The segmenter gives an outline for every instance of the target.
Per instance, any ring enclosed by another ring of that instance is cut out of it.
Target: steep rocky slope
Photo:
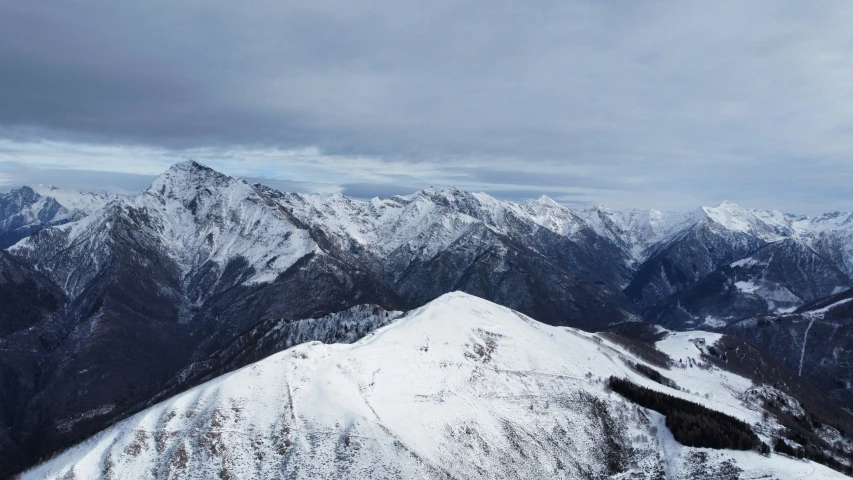
[[[853,356],[853,290],[849,290],[802,307],[793,313],[752,317],[729,325],[724,332],[738,336],[762,348],[820,389],[849,411],[853,411],[853,366],[850,361]]]
[[[703,325],[707,328],[720,328],[734,321],[748,317],[778,313],[788,313],[804,305],[835,294],[853,287],[853,281],[833,264],[799,239],[790,238],[765,245],[748,256],[730,264],[725,265],[649,310],[645,319],[673,328],[687,328]]]

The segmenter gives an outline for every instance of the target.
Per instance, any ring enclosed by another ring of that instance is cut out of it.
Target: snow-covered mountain
[[[848,478],[822,465],[776,453],[766,457],[757,451],[718,450],[683,446],[674,439],[663,415],[627,400],[607,387],[607,377],[625,378],[638,385],[720,411],[746,423],[767,443],[784,430],[777,418],[764,414],[761,397],[785,393],[708,364],[703,352],[717,343],[721,335],[702,332],[668,334],[656,344],[660,353],[671,358],[675,366],[665,369],[633,354],[617,343],[579,330],[548,327],[511,310],[465,294],[453,293],[442,297],[351,345],[303,344],[216,379],[145,410],[22,475],[23,479],[71,478],[531,478]],[[668,387],[649,378],[649,373],[662,371],[672,384]],[[837,432],[827,424],[825,435],[839,437]],[[851,447],[848,440],[837,440],[842,449]],[[800,408],[792,398],[790,408]]]
[[[292,221],[288,214],[244,181],[228,177],[194,163],[182,163],[169,170],[141,195],[116,200],[79,221],[43,230],[10,248],[16,261],[28,267],[30,274],[50,280],[63,295],[56,306],[58,315],[39,314],[6,333],[0,346],[0,362],[6,387],[16,399],[3,406],[11,413],[2,419],[4,430],[14,437],[0,449],[0,466],[37,457],[80,436],[99,430],[104,424],[156,396],[164,388],[164,383],[190,364],[223,347],[259,322],[274,318],[292,320],[320,316],[364,303],[402,305],[395,295],[365,271],[320,251],[309,232]]]
[[[0,265],[0,298],[24,298],[0,318],[0,394],[9,399],[0,418],[0,467],[9,457],[28,462],[156,401],[292,345],[302,320],[321,318],[365,304],[381,305],[384,310],[406,311],[452,291],[463,291],[519,311],[544,323],[595,330],[625,321],[642,319],[665,324],[672,329],[721,328],[746,316],[781,314],[850,287],[853,268],[853,227],[847,213],[810,218],[742,208],[731,203],[686,212],[614,211],[601,206],[575,212],[545,197],[522,202],[500,201],[486,194],[431,188],[408,195],[360,202],[341,195],[323,196],[281,192],[230,177],[191,161],[173,166],[140,195],[126,197],[55,191],[19,191],[6,210],[36,227],[9,249]],[[361,319],[355,333],[328,340],[352,339],[380,324]],[[327,333],[347,322],[341,316],[329,321]],[[825,361],[842,365],[842,357],[830,356]],[[816,383],[832,380],[815,371]]]
[[[240,281],[247,283],[269,282],[298,259],[317,250],[316,245],[305,231],[292,224],[284,213],[264,201],[248,183],[191,163],[183,163],[165,172],[142,194],[115,202],[80,222],[49,230],[12,247],[10,251],[21,257],[30,259],[38,268],[48,271],[57,279],[64,279],[63,286],[70,295],[76,296],[86,287],[91,278],[99,275],[117,247],[109,237],[123,221],[133,224],[136,243],[146,242],[159,251],[171,265],[182,283],[198,280],[199,270],[204,267],[204,275],[218,280],[231,259],[242,258],[252,272]],[[88,258],[89,263],[83,266],[68,259]]]
[[[796,234],[815,250],[832,261],[851,278],[853,278],[853,212],[842,213],[838,211],[816,217],[789,217]]]
[[[106,193],[86,193],[39,186],[34,187],[25,186],[0,194],[0,248],[6,248],[44,228],[78,220],[99,209],[117,197]]]
[[[748,256],[718,269],[650,310],[646,316],[648,320],[664,325],[677,327],[702,325],[706,328],[718,328],[747,317],[777,313],[789,313],[804,305],[846,290],[853,287],[853,281],[833,264],[798,238],[787,238],[763,246]]]
[[[418,305],[449,291],[463,290],[520,310],[547,323],[592,327],[625,318],[626,301],[620,290],[627,281],[629,271],[619,246],[597,235],[569,210],[546,198],[520,203],[499,201],[485,194],[465,192],[451,187],[443,190],[431,188],[406,196],[360,202],[340,195],[326,196],[286,194],[265,189],[265,193],[310,229],[315,238],[322,239],[323,247],[349,263],[362,265],[380,278],[399,295]]]
[[[54,198],[41,196],[29,187],[22,187],[6,193],[0,193],[0,248],[6,248],[45,227],[63,223],[76,219],[75,214],[61,205]]]
[[[683,212],[632,209],[623,211],[613,210],[603,205],[598,205],[591,208],[582,209],[578,213],[584,221],[600,235],[620,244],[628,252],[634,264],[640,264],[653,254],[656,247],[671,241],[683,232],[701,221],[706,215],[703,209]]]
[[[44,197],[49,197],[54,199],[61,205],[70,211],[76,211],[84,215],[89,215],[112,201],[126,196],[127,195],[113,193],[104,191],[90,191],[62,188],[51,185],[38,184],[30,186],[35,192]]]

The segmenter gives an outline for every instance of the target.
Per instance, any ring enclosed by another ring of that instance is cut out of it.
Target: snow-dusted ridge
[[[32,186],[33,190],[45,197],[53,198],[69,211],[76,211],[81,214],[85,215],[89,215],[102,208],[109,203],[115,200],[128,196],[104,191],[84,191],[72,189],[59,188],[54,186],[37,184]]]
[[[384,255],[404,247],[413,250],[420,250],[425,258],[445,248],[474,226],[481,223],[497,233],[512,235],[519,223],[547,229],[559,235],[572,238],[586,225],[574,212],[545,196],[519,203],[499,200],[485,193],[464,192],[453,187],[441,189],[431,187],[410,195],[390,197],[386,199],[376,198],[366,201],[354,200],[339,194],[328,196],[305,194],[284,194],[277,198],[303,221],[376,251],[378,255]]]
[[[107,239],[114,225],[127,219],[139,223],[134,228],[141,240],[164,252],[181,269],[183,278],[188,279],[207,263],[215,264],[219,270],[224,270],[230,261],[238,258],[244,260],[253,271],[251,277],[242,280],[244,284],[269,282],[299,259],[319,250],[307,231],[294,225],[288,216],[243,180],[221,174],[191,160],[173,166],[156,179],[149,189],[137,196],[117,198],[79,221],[53,228],[36,238],[26,238],[10,248],[11,252],[24,257],[33,256],[40,268],[47,271],[72,295],[80,293],[89,277],[79,271],[79,265],[66,265],[61,261],[70,255],[69,250],[88,251],[91,255],[79,255],[90,259],[89,274],[98,271],[110,258],[113,241]]]
[[[305,344],[280,353],[171,398],[116,425],[23,474],[22,478],[235,478],[574,478],[617,475],[610,478],[709,478],[722,471],[740,471],[742,478],[848,478],[820,465],[776,455],[768,459],[757,453],[686,448],[673,441],[659,414],[641,410],[605,388],[600,378],[614,375],[715,408],[754,424],[762,415],[738,398],[753,386],[746,379],[712,368],[677,368],[664,372],[685,390],[675,390],[650,381],[629,368],[625,361],[643,361],[595,335],[571,329],[545,326],[511,310],[465,294],[451,292],[351,345]],[[700,360],[697,338],[712,343],[718,335],[701,332],[685,332],[667,337],[659,346],[674,358]],[[616,472],[611,461],[620,450],[625,455]]]
[[[207,192],[211,196],[222,195],[226,200],[213,207],[223,212],[228,208],[246,209],[243,200],[256,201],[260,192],[267,192],[302,221],[333,235],[337,240],[367,248],[380,257],[406,248],[425,259],[446,248],[479,223],[498,233],[512,237],[541,228],[575,242],[585,242],[584,232],[591,232],[622,248],[628,267],[637,266],[691,228],[707,221],[716,230],[752,236],[764,243],[797,237],[825,255],[829,252],[847,274],[853,276],[853,214],[836,212],[817,217],[785,215],[779,212],[744,208],[728,200],[715,207],[704,207],[681,212],[652,210],[613,210],[603,205],[573,211],[546,196],[519,202],[501,201],[485,193],[467,192],[451,187],[440,189],[432,187],[407,195],[359,201],[337,194],[329,196],[278,192],[259,185],[252,186],[240,179],[220,174],[191,160],[175,165],[155,180],[151,188],[133,198],[105,193],[86,193],[36,185],[35,190],[46,198],[55,198],[65,211],[63,221],[74,220],[100,212],[114,202],[137,207],[152,207],[148,197],[160,195],[160,208],[182,224],[191,223],[188,216],[176,217],[177,209],[191,205],[201,183],[212,182],[221,189],[217,192]],[[235,254],[248,255],[250,264],[258,267],[273,256],[259,255],[254,247],[243,249],[232,244],[213,253],[211,257],[222,261]],[[254,278],[256,282],[270,281],[289,261],[276,259],[276,264]],[[172,239],[173,234],[179,235],[177,252],[199,246],[185,244],[190,232],[167,231],[163,238]],[[284,235],[283,231],[257,232],[243,231],[240,236],[265,234]],[[253,220],[248,212],[240,219],[243,223]],[[166,184],[171,184],[168,195],[159,191]],[[278,257],[292,259],[294,252]],[[179,207],[163,202],[166,197]],[[207,219],[203,216],[196,219],[196,223]],[[264,212],[262,217],[276,215]]]

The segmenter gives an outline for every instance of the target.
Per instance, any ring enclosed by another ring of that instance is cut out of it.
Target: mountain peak
[[[201,170],[206,170],[210,171],[214,170],[210,168],[193,159],[189,159],[175,164],[169,169],[172,169],[188,171]]]
[[[1,203],[8,203],[19,209],[35,203],[42,197],[29,186],[23,186],[19,188],[11,190],[8,193],[0,194]]]
[[[561,204],[550,197],[544,194],[541,194],[536,200],[536,202],[540,204],[545,205],[556,207],[562,207],[562,205]]]
[[[37,200],[40,195],[36,192],[29,186],[25,185],[18,188],[13,189],[8,192],[8,194],[27,199]]]
[[[592,210],[606,214],[610,215],[615,213],[613,209],[602,203],[598,203],[598,204],[593,205]]]
[[[282,471],[295,478],[359,478],[374,475],[399,478],[549,478],[608,477],[616,469],[606,464],[612,443],[631,444],[641,455],[624,457],[667,472],[671,478],[693,478],[696,448],[680,447],[657,413],[653,424],[642,415],[624,415],[626,401],[602,388],[599,378],[617,377],[659,395],[667,395],[697,409],[713,409],[738,421],[770,429],[778,417],[743,407],[756,391],[748,379],[717,368],[674,368],[666,372],[671,385],[690,385],[693,395],[665,386],[637,372],[656,372],[647,357],[636,355],[604,335],[596,336],[578,330],[542,325],[517,312],[468,295],[451,292],[408,314],[351,345],[329,345],[312,341],[269,356],[242,369],[214,378],[117,424],[29,471],[22,478],[96,477],[103,472],[104,459],[111,459],[110,472],[118,478],[132,477],[139,472],[176,472],[176,478],[187,478],[190,471],[203,479],[234,471],[247,478],[279,478]],[[701,470],[709,479],[736,468],[746,476],[846,478],[821,465],[776,454],[772,459],[753,451],[714,450],[716,459],[702,460]],[[711,366],[700,356],[706,345],[716,344],[723,335],[696,331],[673,333],[655,343],[640,343],[682,362]],[[479,445],[491,446],[495,454],[479,455],[478,463],[445,461],[445,452],[481,452]],[[180,452],[180,462],[165,463],[162,452]],[[620,428],[608,429],[604,419],[620,418]],[[221,450],[208,448],[213,437]],[[562,398],[579,398],[583,401],[553,401]],[[221,449],[227,449],[227,461],[222,460]],[[614,354],[626,361],[612,362]],[[665,441],[671,450],[659,450]]]
[[[784,215],[777,211],[768,211],[745,208],[731,201],[725,200],[716,207],[702,207],[707,218],[726,229],[732,231],[746,233],[756,236],[766,241],[775,241],[794,232]]]
[[[173,165],[156,179],[148,189],[148,193],[167,198],[187,200],[195,197],[199,190],[206,188],[211,189],[220,189],[239,184],[249,187],[246,182],[237,178],[228,176],[202,164],[194,160],[187,160]]]

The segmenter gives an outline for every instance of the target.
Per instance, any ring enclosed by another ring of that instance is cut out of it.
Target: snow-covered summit
[[[115,478],[365,478],[567,478],[596,477],[689,479],[739,470],[744,477],[813,478],[846,478],[820,465],[775,454],[771,459],[754,452],[689,448],[675,442],[659,413],[641,409],[606,388],[601,379],[613,375],[737,416],[751,424],[762,421],[761,413],[740,399],[753,387],[749,380],[712,368],[675,368],[664,373],[685,390],[667,387],[646,378],[628,365],[634,361],[655,368],[604,338],[571,329],[547,327],[513,311],[468,295],[452,292],[350,345],[303,344],[218,378],[154,406],[114,426],[23,474],[22,478],[100,478],[105,471]],[[665,351],[691,365],[701,361],[701,345],[712,344],[720,335],[699,332],[673,334],[660,344]]]
[[[750,234],[766,241],[775,241],[792,235],[794,231],[788,219],[779,211],[768,211],[744,208],[730,201],[725,201],[715,207],[703,207],[704,211],[710,219],[728,230]]]
[[[147,193],[161,196],[165,198],[189,201],[197,197],[202,189],[240,189],[244,195],[248,195],[251,188],[244,180],[226,175],[192,160],[188,160],[173,165],[155,179],[151,186],[146,191]]]
[[[512,236],[542,227],[562,236],[572,237],[586,225],[574,212],[545,196],[519,203],[499,200],[485,193],[463,191],[453,187],[441,189],[430,187],[409,195],[399,195],[384,199],[377,198],[367,201],[354,200],[339,194],[328,196],[304,194],[281,194],[279,200],[305,222],[382,254],[401,249],[422,250],[434,253],[443,250],[476,225],[483,225],[497,233]]]
[[[578,214],[597,234],[622,244],[629,252],[632,259],[639,263],[646,259],[657,245],[667,243],[689,228],[699,223],[705,216],[703,210],[699,209],[687,211],[662,211],[653,209],[647,210],[634,209],[628,210],[615,210],[603,205],[597,205],[590,208],[580,210]]]
[[[0,248],[6,248],[14,244],[21,239],[49,226],[65,223],[79,218],[78,212],[67,208],[59,203],[55,198],[41,195],[31,187],[25,186],[0,194]]]
[[[108,204],[112,201],[127,196],[104,191],[86,191],[74,189],[61,188],[50,185],[42,185],[40,184],[31,186],[35,191],[44,197],[54,198],[59,203],[69,211],[76,211],[84,215],[89,215]]]
[[[45,231],[42,235],[25,239],[11,249],[18,254],[33,258],[72,294],[78,293],[90,276],[109,264],[116,247],[116,235],[126,236],[137,247],[163,253],[175,263],[187,281],[202,268],[211,272],[223,272],[232,261],[244,262],[252,275],[240,281],[246,284],[270,282],[300,258],[318,249],[306,230],[298,228],[283,211],[263,197],[244,180],[228,176],[193,161],[187,161],[175,165],[159,176],[147,190],[135,196],[119,198],[82,220]],[[82,279],[71,281],[71,270],[80,273],[79,265],[60,265],[64,258],[71,256],[69,251],[58,257],[52,253],[69,249],[91,252],[81,257],[92,263]],[[119,224],[128,230],[118,229]]]

